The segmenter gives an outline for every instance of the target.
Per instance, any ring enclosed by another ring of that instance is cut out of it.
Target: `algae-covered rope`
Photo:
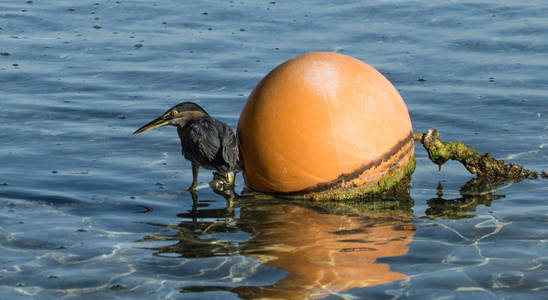
[[[497,160],[488,153],[481,155],[477,153],[475,149],[460,142],[444,142],[439,139],[439,132],[434,129],[428,129],[425,133],[417,132],[412,133],[414,140],[421,143],[427,151],[431,161],[439,165],[439,167],[448,160],[457,160],[471,173],[480,176],[495,177],[513,179],[534,179],[538,178],[538,173],[526,169],[521,165],[514,163],[505,164],[503,160]],[[548,173],[543,171],[540,175],[544,178],[548,178]]]

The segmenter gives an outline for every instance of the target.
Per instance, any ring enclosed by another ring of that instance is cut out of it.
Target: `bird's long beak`
[[[137,134],[148,131],[155,128],[167,125],[169,124],[169,119],[164,116],[162,116],[144,125],[134,132],[133,134]]]

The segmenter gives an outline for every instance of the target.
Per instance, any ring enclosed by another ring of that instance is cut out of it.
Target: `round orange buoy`
[[[312,52],[294,58],[280,65],[263,78],[250,95],[240,117],[237,129],[245,182],[251,189],[261,192],[317,199],[354,197],[364,193],[374,193],[381,192],[394,185],[402,178],[414,170],[412,127],[406,105],[397,91],[387,79],[372,67],[361,61],[343,54],[324,52]]]

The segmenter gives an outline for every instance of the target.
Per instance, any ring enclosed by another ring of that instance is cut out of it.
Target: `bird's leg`
[[[192,170],[193,180],[191,186],[187,189],[190,191],[195,191],[196,188],[198,184],[198,180],[197,180],[199,169],[200,166],[198,164],[192,163]]]
[[[226,173],[214,172],[213,173],[213,179],[210,183],[210,185],[214,190],[221,191],[229,190],[234,188],[234,183],[235,173],[230,171]]]
[[[227,172],[226,174],[218,173],[220,172],[215,172],[213,173],[214,177],[214,180],[220,181],[222,184],[227,185],[234,185],[235,172]]]
[[[225,178],[226,177],[222,174],[217,172],[213,172],[213,180],[208,184],[215,190],[213,191],[218,191],[220,192],[224,190]]]
[[[197,191],[191,190],[193,191],[189,191],[189,192],[191,195],[193,202],[193,207],[196,206],[197,206],[198,202],[198,196],[196,192]]]
[[[226,175],[226,183],[232,186],[234,185],[235,179],[235,173],[233,172],[228,172]]]

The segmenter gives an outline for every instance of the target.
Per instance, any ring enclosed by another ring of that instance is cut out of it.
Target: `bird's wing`
[[[215,125],[214,119],[208,117],[206,118],[202,118],[196,121],[187,123],[183,128],[183,136],[182,141],[183,153],[186,158],[207,168],[214,166],[215,158],[222,142],[219,139],[218,129]]]
[[[223,149],[222,150],[222,155],[223,159],[228,165],[230,171],[241,171],[239,160],[239,152],[238,143],[235,135],[232,128],[226,124],[222,123],[224,128],[221,141]]]

